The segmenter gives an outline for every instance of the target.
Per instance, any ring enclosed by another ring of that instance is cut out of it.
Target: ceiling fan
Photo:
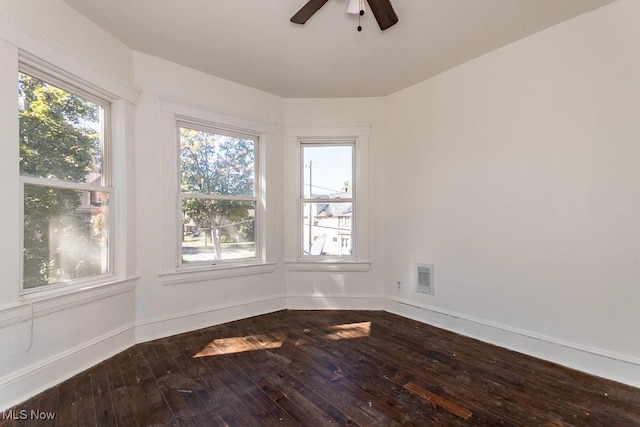
[[[383,31],[398,23],[398,18],[391,4],[390,0],[367,0],[368,3],[381,30]],[[307,20],[311,18],[328,0],[309,0],[295,15],[291,17],[290,21],[297,24],[305,24]]]

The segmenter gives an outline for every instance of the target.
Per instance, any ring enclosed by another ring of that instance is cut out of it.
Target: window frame
[[[176,170],[178,197],[176,205],[177,213],[176,242],[177,270],[189,271],[212,267],[219,267],[232,266],[240,264],[253,264],[262,262],[263,219],[264,215],[263,211],[260,207],[260,196],[262,192],[261,177],[262,172],[261,163],[262,157],[260,135],[243,130],[234,129],[214,123],[206,122],[192,118],[180,116],[175,116],[177,161]],[[253,196],[220,195],[205,193],[182,193],[181,188],[181,174],[180,131],[181,127],[215,134],[252,140],[254,144],[254,187]],[[251,201],[255,203],[254,224],[254,234],[255,256],[251,257],[193,262],[184,263],[182,254],[183,218],[182,203],[185,198],[194,198],[208,200]]]
[[[267,211],[267,194],[274,180],[267,169],[267,154],[272,152],[277,125],[238,115],[213,109],[209,106],[198,104],[173,95],[159,94],[161,158],[161,177],[162,205],[161,209],[162,227],[161,235],[162,245],[161,265],[158,275],[161,279],[163,286],[184,285],[225,278],[271,273],[275,271],[277,264],[268,258],[270,246],[274,244],[267,240],[267,224],[273,227],[274,219]],[[259,205],[261,219],[255,231],[257,240],[261,246],[256,248],[257,258],[253,261],[242,260],[212,265],[200,265],[196,267],[187,265],[178,269],[178,244],[180,237],[180,231],[176,225],[181,219],[178,215],[179,180],[177,163],[178,149],[176,134],[178,130],[176,125],[177,121],[197,123],[212,127],[258,136],[260,140],[259,151],[256,156],[259,160]]]
[[[370,231],[368,206],[369,202],[369,136],[371,128],[370,123],[348,124],[294,124],[286,124],[285,137],[287,163],[285,217],[286,222],[285,241],[286,259],[285,264],[288,271],[356,272],[364,272],[369,271],[371,264],[369,259]],[[301,189],[301,163],[300,140],[335,141],[354,140],[355,144],[354,158],[355,164],[353,188],[356,193],[357,205],[354,210],[358,213],[352,219],[352,228],[359,230],[352,238],[352,247],[357,248],[352,257],[301,257],[302,236],[300,199]]]
[[[298,140],[300,158],[298,167],[300,174],[298,209],[300,234],[300,243],[298,255],[299,260],[310,261],[326,260],[339,261],[353,261],[357,260],[358,249],[354,242],[358,241],[352,237],[358,236],[357,221],[351,221],[350,225],[352,240],[351,255],[313,255],[305,252],[304,241],[305,233],[302,229],[305,227],[304,220],[304,205],[309,203],[313,204],[318,203],[351,203],[352,213],[352,217],[356,218],[358,214],[357,195],[357,190],[358,186],[356,181],[357,173],[357,164],[356,160],[357,150],[357,138],[340,139],[334,138],[302,138]],[[352,189],[350,198],[333,198],[305,197],[305,176],[304,147],[351,147],[351,187]],[[309,233],[309,240],[316,240],[312,238],[313,233]],[[311,225],[311,216],[308,221]],[[311,227],[318,226],[314,223]]]
[[[20,56],[18,63],[18,73],[25,74],[93,103],[101,107],[101,152],[102,156],[101,185],[90,184],[85,182],[75,182],[54,178],[42,178],[25,175],[19,172],[20,220],[19,228],[20,242],[19,248],[20,254],[19,282],[20,286],[19,295],[24,296],[46,294],[63,290],[102,284],[114,281],[121,269],[116,255],[118,245],[116,224],[120,221],[116,218],[120,209],[116,188],[114,184],[115,176],[113,157],[114,146],[113,129],[114,123],[118,120],[114,116],[114,101],[105,92],[86,82],[68,73],[62,72],[54,67],[27,56]],[[44,283],[31,288],[24,288],[24,207],[25,189],[27,185],[36,187],[108,193],[108,217],[106,271],[100,274],[48,284]]]

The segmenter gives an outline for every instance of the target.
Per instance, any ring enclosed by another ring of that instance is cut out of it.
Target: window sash
[[[259,235],[256,231],[258,227],[259,219],[258,201],[200,198],[187,197],[181,197],[180,223],[181,227],[179,243],[179,266],[185,266],[194,267],[208,265],[227,264],[259,259]],[[238,210],[228,217],[223,213],[218,222],[207,227],[196,220],[191,219],[185,223],[184,204],[185,200],[217,201],[230,203],[229,208]],[[218,247],[213,240],[213,226],[220,232],[218,236]],[[239,239],[234,241],[222,241],[223,236]],[[220,251],[221,258],[216,258],[216,252]],[[185,247],[190,247],[189,253],[185,254]],[[250,230],[242,229],[248,225]],[[210,247],[206,244],[209,239]],[[242,239],[248,235],[249,239]],[[205,249],[200,247],[204,243]],[[184,246],[186,242],[188,246]]]
[[[261,233],[262,223],[262,210],[259,205],[260,201],[258,197],[246,198],[214,196],[203,194],[194,195],[190,194],[181,194],[178,200],[178,222],[176,246],[177,262],[178,269],[194,269],[218,265],[231,265],[241,263],[250,263],[262,261],[261,251],[262,245]],[[253,228],[253,237],[254,255],[246,257],[219,259],[211,259],[200,261],[185,261],[183,255],[183,239],[184,233],[183,210],[182,206],[185,199],[238,202],[248,202],[254,204]]]
[[[112,119],[112,106],[111,102],[101,97],[89,88],[83,88],[77,84],[81,82],[72,82],[67,79],[60,76],[53,72],[48,72],[32,65],[23,58],[19,64],[19,73],[23,73],[84,99],[101,107],[101,128],[100,132],[101,141],[102,163],[101,184],[107,186],[111,186],[113,181],[112,152]],[[20,177],[26,177],[24,174]]]
[[[115,276],[114,267],[114,238],[115,234],[114,221],[115,212],[113,208],[114,194],[114,189],[110,187],[93,185],[81,183],[72,183],[64,181],[37,178],[21,176],[20,181],[21,200],[20,207],[22,220],[20,226],[20,245],[22,254],[20,258],[21,290],[21,294],[31,294],[74,285],[83,284],[100,283],[111,279]],[[106,264],[105,272],[99,274],[91,275],[69,280],[50,283],[43,283],[37,286],[25,288],[24,275],[24,252],[25,248],[24,239],[24,220],[25,214],[24,210],[25,186],[37,187],[49,189],[60,189],[81,192],[89,192],[104,193],[108,194],[107,203],[108,210],[106,228],[107,255],[104,261]]]
[[[44,186],[52,188],[67,189],[80,191],[111,192],[113,191],[113,187],[101,185],[96,185],[84,183],[78,183],[54,179],[40,178],[22,175],[20,178],[20,182],[24,184]]]
[[[357,211],[357,206],[356,193],[357,183],[355,179],[357,175],[356,170],[356,140],[328,139],[319,139],[317,140],[299,140],[299,150],[300,154],[299,165],[300,172],[299,213],[299,220],[298,227],[300,234],[300,249],[298,257],[302,259],[331,259],[346,260],[357,259],[356,237],[357,229],[357,221],[351,220],[348,227],[351,229],[350,240],[352,243],[351,254],[345,255],[337,255],[311,254],[310,246],[305,248],[305,243],[310,243],[305,240],[305,232],[304,228],[311,224],[311,229],[316,226],[309,217],[309,224],[305,224],[305,205],[319,203],[333,204],[340,203],[351,203],[352,212],[351,217],[356,219]],[[321,148],[338,147],[350,147],[351,151],[351,175],[350,179],[351,187],[351,197],[346,198],[330,197],[310,197],[313,192],[309,191],[309,196],[305,196],[305,174],[304,151],[308,147],[317,147]],[[313,237],[310,233],[309,240],[313,242]]]
[[[218,200],[241,201],[257,201],[259,197],[255,196],[240,196],[226,195],[222,195],[203,193],[180,193],[180,198],[193,198],[213,200]]]
[[[340,140],[328,139],[326,140],[299,140],[300,151],[300,158],[299,162],[300,168],[300,199],[307,201],[312,200],[324,200],[327,198],[321,197],[317,198],[311,197],[311,190],[310,192],[310,196],[305,196],[305,175],[304,152],[304,148],[311,148],[350,147],[351,149],[351,179],[350,179],[352,191],[351,192],[352,196],[351,200],[355,200],[356,188],[356,184],[355,180],[356,174],[356,140]],[[350,200],[345,198],[341,200]]]

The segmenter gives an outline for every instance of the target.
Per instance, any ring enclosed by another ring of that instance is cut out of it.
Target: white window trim
[[[162,162],[162,263],[160,276],[164,285],[171,285],[232,277],[275,272],[276,264],[267,262],[266,219],[266,146],[272,143],[276,129],[275,125],[217,111],[171,96],[160,95]],[[181,220],[179,178],[179,148],[177,144],[177,130],[180,123],[187,124],[195,124],[212,130],[219,129],[253,136],[257,138],[256,163],[257,168],[256,191],[257,202],[256,211],[256,258],[217,261],[213,264],[207,263],[182,264],[180,260]]]
[[[286,126],[285,131],[287,158],[286,233],[286,266],[289,271],[368,271],[370,267],[369,254],[368,173],[368,158],[370,124],[338,125],[303,125],[291,124]],[[349,257],[315,256],[302,256],[301,201],[302,172],[301,151],[301,142],[306,140],[334,142],[355,141],[354,157],[355,173],[353,186],[354,190],[354,199],[357,204],[354,208],[355,216],[352,221],[352,244],[355,251],[354,256]]]
[[[264,262],[266,263],[246,264],[221,265],[214,269],[210,268],[195,268],[188,270],[182,270],[173,272],[163,273],[159,275],[162,279],[163,285],[168,286],[184,284],[242,276],[259,275],[257,274],[273,273],[278,265],[272,262]]]
[[[109,193],[109,237],[108,272],[103,274],[60,283],[48,284],[24,290],[23,246],[24,221],[20,221],[20,242],[19,297],[29,299],[63,295],[81,291],[88,288],[116,283],[127,280],[127,254],[129,249],[126,244],[127,226],[125,202],[128,193],[126,189],[127,158],[125,146],[125,141],[130,135],[127,126],[132,115],[131,109],[127,108],[128,102],[92,83],[78,77],[21,50],[18,57],[18,70],[62,89],[78,95],[103,107],[105,124],[104,138],[109,141],[104,148],[103,157],[103,173],[105,177],[105,185],[95,186],[84,183],[73,183],[59,180],[35,178],[19,175],[20,189],[20,218],[24,217],[24,185],[30,184],[78,190],[105,191]]]

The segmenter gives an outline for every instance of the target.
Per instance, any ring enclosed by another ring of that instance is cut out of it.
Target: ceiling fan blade
[[[390,1],[391,0],[368,0],[369,5],[378,23],[381,30],[383,31],[389,28],[394,25],[398,22],[398,17],[395,12]]]
[[[297,24],[305,24],[307,20],[311,18],[328,0],[309,0],[295,15],[291,17],[290,21]]]

